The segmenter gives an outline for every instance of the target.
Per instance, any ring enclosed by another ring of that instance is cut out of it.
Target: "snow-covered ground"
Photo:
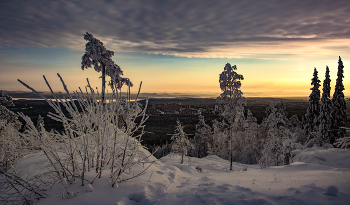
[[[145,204],[223,204],[339,204],[350,204],[350,150],[328,149],[314,147],[301,151],[294,151],[294,161],[290,166],[269,167],[261,170],[259,165],[249,165],[234,163],[233,170],[229,170],[229,161],[221,159],[216,156],[209,156],[200,159],[186,157],[183,165],[179,163],[181,157],[174,155],[169,155],[157,161],[147,170],[146,174],[126,182],[120,183],[118,187],[111,188],[108,184],[109,172],[105,170],[101,179],[96,179],[92,186],[81,186],[79,181],[70,185],[68,190],[74,193],[74,197],[61,197],[65,190],[63,186],[57,183],[48,193],[49,197],[39,200],[36,204],[58,204],[83,204],[87,205],[91,204],[116,204],[120,205]],[[26,170],[32,174],[43,173],[46,169],[45,158],[41,152],[21,160],[17,167],[17,171]],[[134,173],[141,169],[143,164],[133,168]],[[91,172],[86,178],[92,179],[96,176]],[[142,150],[144,155],[150,154],[146,151]],[[28,173],[22,172],[23,176]]]

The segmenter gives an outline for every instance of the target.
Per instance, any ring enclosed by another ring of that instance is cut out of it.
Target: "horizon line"
[[[194,93],[182,92],[184,93],[176,92],[168,92],[166,93],[162,92],[158,93],[152,92],[148,92],[150,93],[140,93],[139,95],[139,99],[144,99],[148,97],[151,98],[203,98],[216,99],[220,94],[218,93],[217,95],[213,94]],[[41,99],[37,94],[31,91],[12,91],[4,90],[3,94],[11,96],[13,98],[20,99],[22,98]],[[251,98],[308,98],[308,96],[296,95],[266,95],[262,94],[258,95],[251,95],[247,95],[242,97]],[[37,92],[42,93],[45,97],[50,97],[52,96],[50,91],[39,91]],[[131,98],[136,97],[136,93],[131,93]],[[107,95],[111,95],[111,93],[106,93]],[[122,94],[126,94],[126,92],[122,92]]]

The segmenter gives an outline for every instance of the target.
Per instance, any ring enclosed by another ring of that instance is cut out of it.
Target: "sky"
[[[337,75],[338,60],[340,55],[344,64],[344,76],[345,96],[350,96],[350,81],[346,78],[350,72],[350,4],[347,0],[341,1],[308,0],[302,1],[269,0],[233,1],[201,0],[151,0],[147,1],[139,0],[118,1],[110,0],[99,1],[87,0],[0,0],[0,90],[17,91],[29,91],[16,80],[20,79],[39,91],[48,91],[42,75],[46,76],[55,91],[63,90],[56,73],[60,73],[69,89],[74,90],[86,86],[86,77],[94,87],[101,88],[100,74],[91,68],[82,71],[81,66],[81,58],[85,51],[85,41],[82,35],[88,32],[104,43],[106,48],[115,52],[113,59],[124,71],[124,77],[130,78],[134,85],[133,92],[137,92],[139,84],[142,80],[142,93],[156,93],[160,95],[175,96],[184,95],[202,97],[217,97],[220,93],[219,76],[227,62],[238,67],[237,73],[244,75],[241,89],[246,97],[280,97],[309,96],[314,67],[318,70],[319,79],[323,82],[326,66],[330,68],[332,95]]]

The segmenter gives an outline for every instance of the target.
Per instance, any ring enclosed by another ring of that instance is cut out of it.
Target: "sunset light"
[[[56,1],[50,2],[32,1],[8,1],[1,3],[2,18],[0,38],[0,89],[9,91],[26,90],[17,81],[17,77],[35,86],[39,90],[44,89],[42,75],[52,79],[52,84],[57,90],[61,89],[55,73],[60,73],[64,78],[68,86],[73,90],[86,85],[86,77],[96,87],[100,87],[100,75],[91,69],[81,71],[81,58],[84,53],[85,42],[82,35],[87,31],[106,44],[106,48],[115,52],[113,59],[124,71],[124,77],[128,77],[136,84],[143,80],[142,93],[183,93],[199,97],[217,97],[220,92],[218,77],[226,63],[237,65],[238,71],[245,78],[242,82],[242,90],[245,96],[267,96],[271,97],[308,96],[314,66],[319,72],[319,78],[323,81],[326,65],[330,67],[331,87],[335,83],[338,56],[342,57],[345,66],[344,73],[345,95],[350,96],[348,77],[350,57],[350,38],[348,34],[347,5],[346,1],[328,2],[309,1],[305,2],[289,2],[280,1],[272,6],[262,2],[220,3],[209,1],[188,6],[185,0],[180,3],[150,2],[119,4],[110,4],[109,1],[84,3],[79,1]],[[13,13],[22,13],[19,16]]]

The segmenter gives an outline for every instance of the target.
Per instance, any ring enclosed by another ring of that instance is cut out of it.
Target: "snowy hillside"
[[[212,155],[201,159],[186,157],[183,165],[179,163],[181,156],[167,155],[153,164],[144,175],[119,184],[119,187],[112,188],[108,185],[109,171],[104,171],[101,179],[96,179],[92,186],[86,185],[82,187],[79,180],[69,186],[68,190],[73,196],[62,196],[66,191],[62,184],[55,183],[47,198],[39,200],[36,204],[86,204],[117,204],[121,205],[136,204],[266,204],[348,204],[350,200],[350,150],[310,148],[303,151],[295,151],[294,163],[288,166],[269,167],[261,170],[259,165],[249,165],[234,163],[233,171],[229,171],[229,162]],[[16,170],[20,171],[27,170],[31,175],[47,172],[45,155],[38,153],[21,160],[18,164]],[[97,175],[92,171],[87,173],[87,177],[91,180]],[[143,168],[142,164],[132,168],[135,173]],[[149,154],[146,150],[141,150],[145,156]],[[21,172],[23,177],[29,173]],[[148,160],[155,160],[155,157]]]

